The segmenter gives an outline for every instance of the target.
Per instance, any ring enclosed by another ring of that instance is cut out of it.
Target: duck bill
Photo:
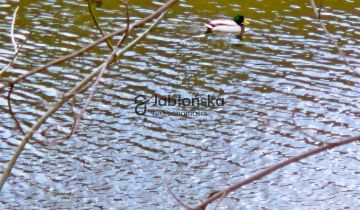
[[[250,22],[246,20],[244,20],[243,25],[248,26],[246,25],[250,25]]]

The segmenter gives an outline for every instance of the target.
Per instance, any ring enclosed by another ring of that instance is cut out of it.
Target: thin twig
[[[7,99],[8,105],[9,113],[14,121],[17,128],[24,136],[25,134],[25,133],[21,126],[21,125],[17,119],[14,112],[12,110],[11,99],[11,95],[13,91],[14,87],[14,85],[10,85],[10,89],[8,93]]]
[[[325,0],[322,0],[320,5],[318,9],[318,19],[321,19],[321,12],[323,7],[324,1]]]
[[[76,95],[74,95],[72,99],[71,109],[70,107],[73,117],[74,121],[76,120],[77,116],[76,111],[75,113],[76,99]]]
[[[52,124],[47,125],[47,126],[44,130],[40,132],[41,135],[45,137],[47,136],[48,132],[54,130],[54,126],[55,127],[58,125],[54,123]]]
[[[220,204],[227,195],[229,193],[223,192],[221,197],[214,208],[212,209],[215,210],[219,207]]]
[[[49,188],[42,187],[38,184],[32,181],[26,177],[21,175],[17,175],[13,173],[11,174],[14,176],[16,176],[23,181],[28,183],[30,185],[40,189],[44,191],[44,192],[51,193],[57,195],[71,195],[71,192],[62,192],[55,190],[57,189],[52,189],[51,187],[47,187]]]
[[[52,66],[55,65],[59,64],[72,59],[88,51],[109,39],[115,36],[120,35],[126,32],[126,28],[124,28],[106,35],[100,38],[94,42],[70,54],[49,62],[46,64],[36,68],[29,72],[16,78],[16,79],[11,82],[12,84],[16,84],[37,73],[47,69]],[[169,0],[167,3],[162,6],[156,11],[145,18],[141,20],[136,22],[129,27],[131,28],[137,28],[142,26],[158,17],[166,10],[170,7],[172,6],[180,0]],[[6,85],[5,85],[0,87],[0,92],[1,92],[8,86]]]
[[[344,145],[357,141],[360,141],[360,136],[356,136],[354,137],[346,138],[337,142],[333,143],[330,143],[324,146],[319,147],[315,149],[310,150],[297,156],[290,158],[284,161],[269,167],[260,172],[253,175],[248,178],[244,179],[244,180],[233,185],[225,189],[220,191],[211,197],[203,201],[194,208],[195,209],[202,209],[212,202],[222,197],[224,192],[225,193],[227,194],[236,190],[237,190],[243,186],[253,182],[262,178],[286,166],[299,161],[316,154],[335,148]]]
[[[32,32],[29,33],[26,38],[20,45],[20,46],[15,42],[14,33],[14,28],[16,16],[17,10],[18,12],[18,6],[14,13],[13,22],[11,28],[12,40],[14,47],[15,53],[13,56],[12,60],[0,71],[0,75],[7,71],[8,68],[15,62],[17,58],[19,53],[27,41],[30,36]],[[11,95],[13,91],[15,85],[11,83],[12,82],[8,80],[7,82],[9,83],[10,89],[7,96],[7,101],[8,105],[9,113],[11,117],[14,121],[17,129],[24,135],[25,135],[25,133],[16,117],[14,112],[12,110],[11,99]]]
[[[20,6],[17,6],[14,12],[13,17],[13,18],[11,26],[11,37],[12,43],[14,47],[14,53],[16,54],[18,50],[19,47],[17,43],[16,44],[14,29],[15,31],[15,25],[17,14],[19,7]]]
[[[100,26],[95,16],[95,14],[93,8],[91,4],[91,0],[87,0],[87,1],[89,12],[92,18],[95,25],[99,31],[102,36],[106,35],[105,34],[101,27]],[[109,40],[106,40],[107,45],[110,49],[112,51],[113,49],[112,44],[110,42],[111,39],[107,39]]]
[[[0,82],[5,82],[9,84],[10,87],[11,84],[11,80],[6,78],[0,78]]]
[[[0,180],[0,193],[2,189],[13,168],[15,165],[17,160],[24,149],[29,140],[33,137],[34,133],[39,129],[41,125],[45,123],[48,118],[67,102],[78,92],[84,88],[88,83],[100,73],[101,68],[98,68],[85,78],[70,91],[63,96],[60,101],[54,104],[32,127],[26,134],[22,139],[20,144],[17,148],[11,159],[6,167]],[[148,30],[145,31],[142,35],[138,37],[118,52],[116,54],[117,58],[122,55],[137,44],[162,18],[167,8],[173,5],[172,3],[178,2],[175,0],[171,0],[159,9],[156,13],[160,13],[157,15],[149,15],[154,18],[159,17],[155,23],[150,26]],[[132,25],[129,30],[130,30],[136,26]]]
[[[20,49],[22,48],[23,44],[21,44],[19,48],[18,50],[17,48],[17,50],[10,61],[9,62],[9,63],[5,65],[3,69],[0,71],[0,75],[1,75],[7,71],[10,67],[15,62],[17,58],[19,53],[20,53]]]
[[[83,114],[89,105],[92,98],[94,94],[94,86],[95,88],[99,81],[97,79],[92,87],[93,87],[91,93],[90,93],[87,101],[86,104],[77,118],[76,122],[74,124],[73,128],[71,132],[68,136],[69,139],[71,136],[76,130],[83,115]],[[146,36],[162,19],[165,16],[166,12],[166,10],[147,30],[137,38],[136,42]],[[120,57],[123,53],[124,51],[122,50],[118,52],[116,52],[116,55],[112,58],[113,60],[114,61]],[[103,72],[106,67],[105,68],[106,62],[99,66],[98,68],[100,72]],[[131,31],[131,27],[129,24],[129,31]],[[131,43],[128,47],[132,47]],[[119,42],[121,42],[124,40],[122,39],[123,40]],[[100,78],[99,75],[98,78]],[[75,93],[70,93],[73,94]]]
[[[127,2],[125,5],[126,9],[126,14],[127,20],[126,27],[126,31],[124,35],[121,40],[117,43],[116,48],[110,56],[107,61],[104,62],[99,68],[101,69],[94,83],[91,88],[91,90],[86,102],[85,106],[81,109],[80,113],[77,117],[72,130],[69,135],[68,138],[70,138],[75,131],[76,131],[83,116],[85,112],[89,106],[92,99],[95,93],[97,87],[102,77],[105,72],[109,67],[110,64],[114,59],[118,50],[119,50],[122,44],[128,36],[130,24],[129,9]]]
[[[15,26],[17,14],[19,7],[20,6],[17,6],[13,14],[12,22],[11,24],[10,31],[11,39],[14,49],[14,53],[13,57],[5,67],[0,71],[0,75],[6,71],[15,61],[20,50],[20,49],[17,43],[16,44],[15,35]]]
[[[11,62],[11,60],[0,56],[0,60],[7,62]]]
[[[73,124],[72,128],[73,128],[76,126],[77,116],[76,112],[75,111],[76,99],[76,95],[74,95],[72,99],[72,102],[70,108],[71,113],[72,111],[73,120]],[[72,129],[68,135],[67,134],[67,138],[70,138],[73,132],[73,129]]]
[[[325,144],[327,143],[323,141],[314,136],[311,135],[302,130],[301,126],[298,125],[296,121],[296,110],[295,108],[292,112],[292,119],[293,125],[295,128],[295,130],[306,137],[307,137],[313,140],[313,142],[322,143],[320,144]],[[314,145],[314,143],[312,143],[310,144]],[[307,142],[309,143],[311,142]]]
[[[357,71],[350,63],[347,58],[345,53],[344,52],[340,47],[338,43],[335,38],[334,39],[331,33],[330,33],[324,23],[321,18],[320,20],[320,15],[317,8],[314,0],[310,0],[311,5],[313,9],[315,15],[318,19],[319,23],[323,29],[329,39],[332,43],[337,49],[339,53],[343,59],[346,65],[347,66],[355,73],[358,75],[360,75],[360,72],[357,72]]]
[[[169,183],[167,182],[169,181],[164,180],[164,184],[168,193],[175,199],[178,204],[185,208],[189,210],[190,209],[192,209],[189,205],[185,204],[181,199],[177,197],[173,191],[172,191]]]
[[[12,58],[6,66],[4,66],[4,68],[0,71],[0,75],[1,75],[9,69],[7,68],[9,68],[14,64],[17,59],[18,55],[23,48],[23,47],[26,43],[32,33],[32,31],[30,31],[30,32],[25,39],[20,45],[20,47],[19,45],[15,54],[14,54]],[[8,84],[13,84],[10,80],[10,83]]]

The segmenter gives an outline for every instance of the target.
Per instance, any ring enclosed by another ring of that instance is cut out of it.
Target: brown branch
[[[14,49],[14,54],[12,58],[8,64],[4,66],[2,70],[0,71],[0,75],[7,71],[14,63],[17,59],[18,55],[30,36],[32,32],[30,30],[30,32],[25,39],[20,45],[16,42],[15,37],[15,26],[17,14],[19,7],[20,6],[17,6],[14,12],[11,27],[10,33],[11,35],[11,39]],[[14,84],[12,84],[10,80],[3,79],[9,84],[10,88],[7,97],[8,111],[11,117],[14,121],[17,129],[24,135],[25,135],[25,133],[21,126],[20,122],[18,121],[14,112],[13,111],[11,103],[11,95],[14,89]]]
[[[11,80],[6,78],[0,78],[0,82],[4,82],[9,84],[10,87],[11,84]]]
[[[12,61],[8,59],[0,56],[0,60],[3,61],[7,62],[11,62]]]
[[[178,204],[187,209],[191,209],[191,207],[183,202],[180,198],[179,199],[171,189],[170,184],[168,183],[169,182],[164,180],[164,184],[168,193],[175,199]]]
[[[16,50],[15,54],[13,55],[11,60],[10,60],[8,64],[7,63],[1,71],[0,70],[0,75],[1,75],[9,69],[7,68],[10,68],[14,63],[17,59],[18,55],[23,47],[24,45],[27,41],[32,32],[30,32],[27,37],[23,42],[23,43],[20,44]],[[9,80],[8,83],[12,84],[11,80],[10,82]]]
[[[126,15],[127,20],[126,27],[126,31],[124,35],[121,40],[117,43],[116,48],[112,53],[108,59],[100,66],[100,72],[97,77],[97,78],[91,88],[91,91],[89,95],[85,105],[84,106],[81,110],[74,123],[74,125],[70,133],[67,138],[70,138],[77,129],[81,120],[93,97],[100,80],[107,69],[108,69],[111,62],[115,60],[116,54],[119,50],[121,46],[128,36],[128,35],[130,31],[130,20],[128,3],[125,3]]]
[[[100,26],[95,16],[94,11],[91,4],[91,0],[87,0],[87,1],[89,12],[95,25],[99,31],[102,36],[106,35],[105,34],[101,27]],[[113,50],[112,44],[110,42],[111,38],[110,40],[106,40],[107,46],[111,49],[109,50]]]
[[[32,32],[30,30],[30,32],[25,39],[20,45],[16,43],[15,36],[15,26],[16,18],[19,7],[17,7],[14,12],[13,18],[11,26],[11,39],[14,49],[14,55],[13,55],[11,60],[8,60],[8,64],[5,65],[0,71],[0,75],[7,71],[10,67],[16,60],[18,56],[18,55],[23,47],[25,43],[26,43]]]
[[[14,112],[12,110],[11,99],[11,95],[13,91],[14,87],[14,86],[12,83],[10,86],[10,89],[7,96],[7,101],[8,105],[9,113],[14,121],[17,128],[24,136],[25,134],[25,133],[21,126],[21,125],[17,119]]]
[[[47,119],[74,96],[77,92],[81,90],[94,78],[100,73],[101,68],[98,68],[85,78],[71,90],[62,97],[60,101],[54,104],[31,128],[22,139],[20,144],[17,148],[11,159],[4,170],[3,174],[0,180],[0,193],[6,181],[10,175],[12,170],[15,165],[17,160],[21,154],[24,149],[26,145],[33,136],[36,131],[45,123]],[[140,36],[127,45],[127,46],[115,54],[116,56],[120,56],[136,45],[146,34],[150,32],[151,28],[155,26],[161,19],[165,13],[166,9],[171,6],[179,0],[171,0],[164,5],[154,13],[146,18],[140,21],[142,23],[148,22],[157,17],[159,17],[157,21],[147,30]],[[138,24],[134,24],[130,28],[139,26]]]
[[[11,82],[12,84],[16,84],[22,81],[35,74],[47,69],[52,66],[55,65],[65,62],[74,58],[90,50],[109,39],[115,36],[122,34],[126,32],[126,28],[125,28],[113,32],[104,36],[92,43],[70,54],[54,60],[49,62],[46,64],[36,68],[29,72],[16,78],[16,79]],[[153,13],[149,15],[145,18],[141,20],[136,22],[129,27],[132,28],[136,28],[140,27],[158,17],[166,10],[170,7],[172,6],[180,0],[170,0]],[[4,90],[7,86],[5,85],[1,87],[0,88],[0,92]]]
[[[217,203],[213,209],[214,210],[216,210],[220,204],[226,196],[227,194],[223,192],[222,195]]]
[[[72,113],[73,119],[73,123],[72,128],[74,128],[76,125],[77,118],[78,118],[76,113],[75,111],[76,99],[76,95],[74,95],[72,99],[72,104],[71,102],[70,110]],[[66,138],[68,138],[66,139],[70,138],[74,131],[73,130],[73,129],[72,129],[69,134],[68,134]]]
[[[233,185],[225,189],[220,191],[209,198],[203,201],[194,208],[195,209],[200,210],[205,209],[207,205],[220,198],[225,194],[226,195],[246,185],[262,178],[286,166],[299,161],[316,154],[335,148],[344,145],[357,141],[360,141],[360,136],[356,136],[354,137],[349,137],[334,143],[330,143],[324,146],[316,148],[316,149],[309,150],[309,151],[299,155],[288,159],[284,161],[269,167],[260,172],[253,175],[248,178],[244,179],[244,180]]]
[[[324,0],[322,0],[320,5],[318,9],[318,19],[321,19],[321,12],[323,8]]]
[[[28,184],[32,186],[40,189],[44,191],[44,192],[51,193],[57,195],[71,195],[71,192],[62,192],[55,190],[57,189],[52,189],[51,187],[45,188],[46,187],[42,187],[38,184],[32,181],[26,177],[22,175],[19,175],[12,173],[12,175],[17,177],[23,181],[28,183]]]
[[[315,146],[319,146],[317,145],[315,145],[314,142],[316,143],[316,142],[321,144],[325,144],[327,143],[323,141],[314,136],[311,135],[302,130],[301,126],[298,125],[295,118],[296,116],[296,110],[295,108],[292,112],[292,120],[294,128],[294,130],[298,132],[306,137],[307,137],[313,140],[313,142],[309,142],[307,139],[307,143],[309,143]]]
[[[320,17],[321,17],[319,12],[317,8],[314,0],[310,0],[310,3],[313,9],[315,15],[318,19],[319,23],[323,29],[325,33],[331,42],[337,49],[339,53],[343,59],[346,65],[347,66],[355,73],[358,75],[360,75],[360,72],[357,72],[357,71],[350,63],[347,58],[345,53],[344,52],[340,47],[338,43],[335,38],[334,39],[332,35],[329,31],[325,25],[325,24]]]
[[[44,130],[40,132],[41,135],[45,137],[47,136],[48,132],[54,130],[52,129],[58,125],[56,124],[49,124]]]

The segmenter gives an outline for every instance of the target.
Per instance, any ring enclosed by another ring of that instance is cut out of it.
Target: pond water
[[[184,0],[172,8],[161,23],[138,45],[130,51],[106,73],[76,134],[69,139],[65,138],[73,123],[71,103],[60,109],[39,131],[47,130],[46,135],[35,134],[19,159],[11,177],[0,194],[0,209],[76,209],[183,209],[165,189],[168,182],[173,192],[188,204],[196,205],[210,193],[235,183],[266,167],[320,145],[360,133],[360,79],[344,63],[335,47],[328,41],[316,19],[308,1],[297,0],[273,2],[264,0],[232,2],[225,0],[195,1]],[[360,188],[359,143],[354,143],[307,159],[278,171],[229,195],[220,205],[218,209],[357,209],[360,205]],[[85,1],[51,0],[49,1],[21,1],[16,26],[17,40],[23,40],[32,31],[15,65],[2,76],[11,79],[53,59],[58,58],[92,42],[100,36],[89,15]],[[110,52],[105,43],[89,53],[31,77],[16,87],[13,96],[13,108],[26,131],[33,123],[80,80],[101,64]],[[360,2],[356,0],[323,2],[322,17],[355,68],[360,68]],[[145,116],[136,115],[134,99],[140,94],[148,98],[156,94],[160,96],[175,95],[188,98],[213,96],[224,99],[224,106],[207,107],[147,106],[148,111]],[[14,123],[7,111],[6,93],[0,93],[0,169],[4,168],[20,141],[21,135],[14,127]],[[230,17],[242,13],[251,23],[242,39],[232,35],[204,35],[204,23],[213,18]],[[107,33],[125,25],[124,6],[115,0],[104,0],[103,5],[95,10],[101,26]],[[10,59],[13,51],[9,33],[13,12],[17,5],[16,1],[0,0],[0,56]],[[131,20],[137,20],[151,13],[166,1],[131,1]],[[176,112],[201,111],[206,116],[153,116],[162,111]],[[75,112],[82,107],[88,93],[77,96]],[[131,38],[144,30],[137,29]]]

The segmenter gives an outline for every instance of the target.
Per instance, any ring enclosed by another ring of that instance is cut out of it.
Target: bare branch
[[[319,147],[315,149],[310,150],[297,156],[290,158],[284,161],[269,167],[260,172],[253,175],[248,178],[244,179],[244,180],[233,185],[223,190],[222,190],[215,194],[211,197],[203,201],[194,208],[200,210],[204,209],[207,205],[216,200],[220,198],[225,194],[229,194],[229,193],[234,191],[237,190],[243,186],[253,182],[262,178],[286,166],[299,161],[316,154],[335,148],[344,145],[357,141],[360,141],[360,136],[356,136],[354,137],[346,138],[337,142],[333,143],[330,143],[324,146]]]
[[[0,71],[0,75],[1,75],[9,69],[11,65],[15,62],[17,58],[19,53],[23,46],[26,42],[31,34],[31,31],[28,35],[24,41],[19,45],[16,43],[15,36],[15,32],[14,34],[15,29],[15,25],[17,14],[19,7],[18,5],[15,10],[13,16],[12,24],[11,25],[11,37],[12,43],[14,47],[14,54],[12,58],[8,64]],[[16,127],[21,133],[25,135],[25,133],[21,126],[21,125],[17,119],[15,114],[12,109],[11,100],[11,95],[13,91],[14,87],[14,84],[11,83],[11,81],[7,81],[10,87],[10,89],[7,96],[7,101],[10,117],[14,120]]]
[[[216,205],[213,209],[214,210],[216,210],[222,201],[227,195],[227,193],[226,192],[222,192],[222,195]]]
[[[14,85],[10,85],[10,89],[8,93],[7,99],[8,105],[9,113],[14,121],[17,128],[24,136],[25,134],[25,133],[21,126],[21,125],[17,119],[14,112],[12,110],[11,99],[11,95],[13,91]]]
[[[97,18],[96,20],[95,14],[93,8],[91,4],[91,0],[87,0],[89,12],[92,18],[94,23],[102,36],[106,35],[105,34],[104,32],[98,23]],[[113,50],[112,44],[110,42],[111,39],[107,39],[109,40],[106,40],[107,46],[111,49],[109,50]]]
[[[315,146],[317,146],[313,143],[315,142],[316,143],[325,144],[327,143],[317,138],[316,137],[309,134],[302,130],[301,126],[298,125],[295,118],[296,116],[296,109],[294,109],[292,113],[292,118],[293,126],[295,127],[294,130],[298,132],[306,137],[307,137],[313,140],[313,142],[308,142],[310,141],[306,142],[309,143]]]
[[[6,78],[0,78],[0,82],[4,82],[9,83],[10,86],[11,84],[11,80]]]
[[[0,60],[7,62],[11,62],[12,61],[8,59],[0,56]]]
[[[12,43],[14,47],[14,53],[16,54],[18,50],[19,47],[17,43],[16,42],[14,33],[15,27],[15,25],[17,14],[19,7],[20,6],[17,6],[14,12],[13,17],[13,18],[11,26],[11,37]]]
[[[319,23],[323,29],[327,36],[331,42],[337,49],[339,53],[343,59],[345,63],[352,71],[358,75],[360,75],[360,72],[357,72],[357,71],[350,63],[347,58],[345,53],[344,52],[340,47],[338,43],[335,38],[334,39],[331,33],[330,33],[325,25],[325,24],[320,17],[320,14],[317,8],[314,0],[310,0],[311,5],[313,9],[315,15],[318,19]]]
[[[318,9],[318,19],[321,19],[321,11],[323,8],[324,0],[322,0],[320,5]]]
[[[20,6],[17,6],[14,12],[10,29],[11,40],[14,48],[14,55],[13,57],[5,67],[0,71],[0,75],[6,71],[15,61],[19,52],[20,49],[17,43],[16,42],[14,33],[15,27],[15,25],[17,14],[19,7]]]
[[[77,119],[78,117],[75,111],[76,99],[76,95],[74,95],[72,99],[72,102],[70,108],[71,113],[72,111],[73,119],[73,124],[72,128],[74,128],[76,125]],[[70,138],[74,131],[74,129],[72,129],[69,134],[68,134],[66,138],[68,138],[66,139]]]
[[[127,51],[131,48],[139,41],[143,38],[160,22],[167,12],[166,10],[149,28],[132,42],[120,51],[116,51],[116,53],[114,57],[111,59],[114,61],[120,57],[123,53]],[[75,125],[72,130],[68,138],[75,132],[81,119],[83,114],[89,105],[94,93],[94,89],[93,89],[90,94],[86,103],[86,104],[77,118],[77,120],[74,125]],[[105,68],[106,70],[106,62],[100,66],[98,67],[98,71],[100,71],[100,74]],[[75,94],[77,93],[71,92],[68,94]],[[95,87],[96,89],[95,83],[97,82],[95,82],[93,86],[93,88]],[[130,27],[129,29],[131,32],[131,26],[128,27]]]
[[[9,68],[13,65],[17,58],[24,45],[25,45],[28,39],[32,33],[31,30],[30,32],[27,36],[25,40],[22,42],[20,46],[18,46],[16,50],[17,50],[15,54],[14,54],[12,58],[6,66],[0,71],[0,75],[2,75],[2,73],[6,72],[8,69]],[[10,80],[9,84],[13,84]]]
[[[73,133],[77,130],[79,123],[82,118],[84,113],[90,104],[91,101],[94,95],[99,82],[101,80],[102,76],[109,67],[110,64],[114,59],[118,50],[127,37],[129,33],[130,25],[129,8],[127,3],[125,4],[126,10],[126,14],[127,20],[126,27],[126,31],[124,35],[121,40],[117,43],[116,49],[114,50],[108,59],[108,60],[103,63],[99,68],[100,68],[100,72],[97,77],[97,78],[91,88],[91,91],[89,95],[85,105],[80,112],[80,113],[77,117],[72,130],[68,138],[72,136]]]
[[[23,181],[28,183],[30,185],[40,189],[44,191],[44,192],[51,193],[55,195],[71,195],[71,192],[61,192],[55,189],[53,189],[50,187],[46,188],[41,186],[35,182],[32,181],[26,177],[21,175],[19,175],[12,173],[12,175],[17,177]]]
[[[181,201],[180,197],[179,199],[171,189],[170,184],[169,185],[168,181],[164,180],[164,184],[168,193],[175,199],[178,204],[189,210],[193,209],[188,205],[186,204],[182,201]]]
[[[70,54],[49,62],[46,64],[36,68],[26,74],[20,76],[11,82],[12,84],[16,84],[37,73],[47,69],[52,66],[55,65],[59,64],[72,59],[88,51],[109,39],[115,36],[122,34],[126,32],[126,28],[113,32],[104,36],[92,43]],[[166,10],[170,7],[172,6],[180,0],[169,0],[167,3],[162,6],[156,11],[145,18],[141,20],[136,22],[129,27],[131,28],[136,28],[140,27],[158,17]],[[1,87],[0,88],[0,92],[4,90],[7,86],[5,85]]]
[[[74,96],[78,92],[84,88],[90,81],[100,73],[101,68],[98,68],[85,78],[70,91],[66,94],[65,94],[61,100],[53,105],[32,127],[26,134],[22,139],[21,143],[16,150],[4,171],[2,176],[0,180],[0,193],[2,189],[13,168],[15,165],[17,160],[24,149],[29,140],[32,138],[34,133],[39,129],[41,125],[45,123],[47,119]],[[178,0],[171,0],[155,12],[155,13],[140,21],[140,23],[146,23],[157,17],[159,17],[157,21],[147,30],[140,36],[134,40],[121,50],[117,52],[118,49],[114,50],[111,57],[113,57],[111,60],[116,56],[120,56],[133,47],[148,33],[150,32],[151,28],[155,26],[161,19],[163,15],[167,8],[173,5]],[[136,24],[131,25],[129,30],[130,30],[141,25]]]

